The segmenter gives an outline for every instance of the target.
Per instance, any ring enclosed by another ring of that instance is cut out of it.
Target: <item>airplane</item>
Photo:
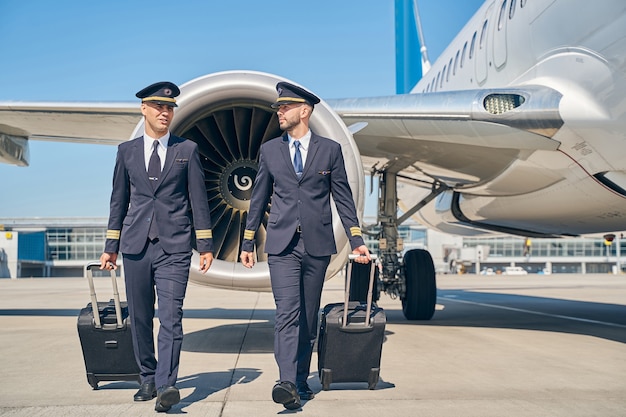
[[[404,316],[411,321],[432,319],[437,298],[434,264],[428,250],[416,249],[403,252],[397,227],[411,217],[438,231],[467,236],[490,233],[537,237],[572,236],[623,230],[626,220],[626,112],[626,3],[621,0],[486,0],[435,62],[430,64],[421,33],[417,2],[396,0],[397,95],[321,101],[311,118],[311,129],[340,143],[359,215],[363,215],[366,172],[378,179],[378,224],[365,227],[365,232],[376,235],[380,243],[377,291],[401,299]],[[183,84],[171,132],[197,142],[205,170],[207,194],[214,225],[217,258],[206,276],[191,268],[190,281],[222,288],[261,291],[270,291],[268,262],[263,250],[266,232],[262,226],[257,233],[257,266],[246,270],[238,260],[260,144],[281,134],[275,114],[269,106],[275,99],[275,84],[280,81],[294,82],[272,74],[243,70],[208,74]],[[86,103],[0,102],[0,157],[6,163],[27,165],[28,140],[47,140],[116,145],[143,133],[143,124],[137,103]],[[350,248],[335,210],[333,222],[338,252],[332,259],[326,277],[332,277],[344,268]],[[356,288],[362,291],[365,274],[356,272]]]

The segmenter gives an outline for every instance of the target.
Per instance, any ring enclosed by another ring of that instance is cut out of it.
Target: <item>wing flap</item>
[[[88,103],[84,102],[76,103],[54,103],[42,102],[36,103],[0,102],[0,134],[4,134],[37,140],[47,140],[63,142],[98,143],[115,145],[129,139],[134,129],[142,117],[140,110],[136,103]]]

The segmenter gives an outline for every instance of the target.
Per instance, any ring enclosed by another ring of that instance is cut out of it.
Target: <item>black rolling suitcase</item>
[[[366,382],[369,389],[375,389],[379,379],[380,365],[386,318],[384,310],[372,302],[375,263],[371,261],[371,269],[367,303],[361,303],[357,301],[349,301],[350,285],[352,269],[352,262],[350,262],[347,273],[345,299],[344,303],[335,303],[326,305],[323,309],[318,340],[318,365],[319,375],[323,390],[328,390],[331,383],[348,382]],[[351,254],[350,259],[355,259]]]
[[[99,381],[115,381],[120,380],[141,382],[139,368],[134,356],[127,302],[120,302],[115,271],[111,271],[114,298],[107,302],[98,302],[95,291],[92,268],[99,268],[100,262],[91,262],[86,267],[86,274],[89,284],[91,296],[91,303],[81,310],[78,319],[78,333],[82,348],[86,370],[87,380],[93,389],[97,389]],[[94,314],[92,306],[97,306],[98,314]]]

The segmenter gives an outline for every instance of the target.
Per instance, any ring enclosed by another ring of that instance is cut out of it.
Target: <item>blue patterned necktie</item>
[[[302,158],[300,150],[300,142],[297,140],[294,141],[295,152],[293,162],[294,168],[296,173],[299,179],[302,176],[303,168]]]

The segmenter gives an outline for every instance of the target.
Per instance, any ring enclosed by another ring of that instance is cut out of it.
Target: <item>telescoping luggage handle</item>
[[[92,270],[94,268],[99,268],[101,264],[99,261],[94,261],[86,264],[86,277],[87,277],[90,289],[91,303],[95,325],[96,328],[102,328],[95,289]],[[122,316],[122,312],[115,270],[111,270],[111,275],[113,291],[113,296],[116,314],[117,328],[123,328]]]
[[[352,269],[353,261],[362,255],[350,254],[348,257],[349,261],[347,275],[345,290],[345,301],[344,306],[342,328],[346,328],[348,325],[349,298],[352,274]],[[370,317],[372,306],[374,275],[375,262],[378,256],[374,254],[370,254],[371,262],[369,285],[368,289],[367,298],[366,314],[365,317],[364,327],[369,327],[370,321]]]

